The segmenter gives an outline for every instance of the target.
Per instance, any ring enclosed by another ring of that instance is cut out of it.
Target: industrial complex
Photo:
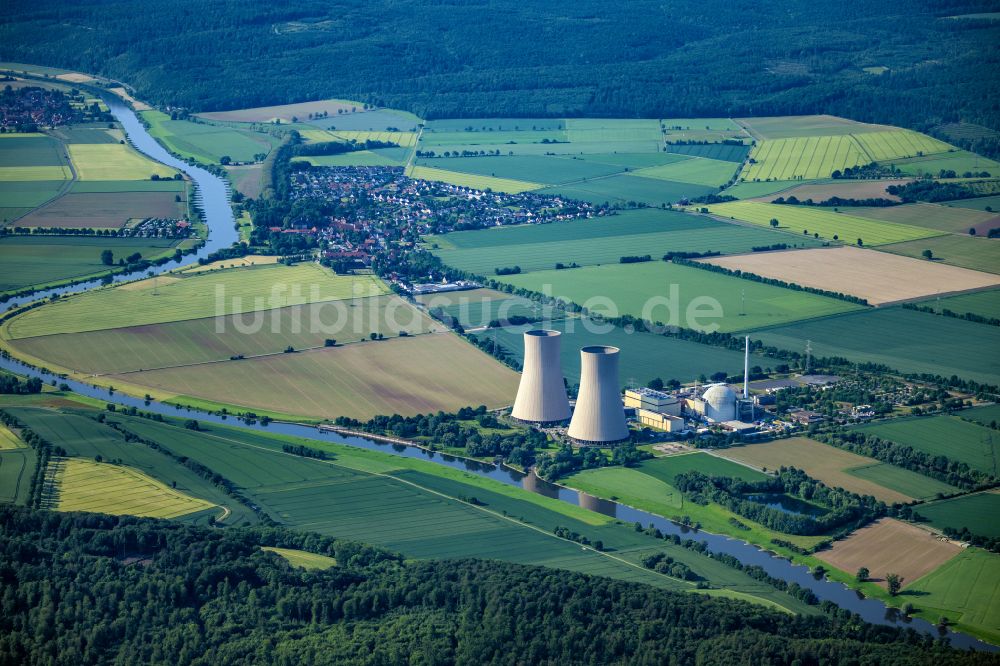
[[[561,333],[553,330],[534,329],[524,332],[524,363],[520,383],[511,416],[520,421],[545,427],[568,425],[564,433],[574,444],[582,446],[606,445],[629,440],[629,418],[639,426],[666,433],[676,434],[703,427],[716,427],[729,432],[749,433],[756,429],[755,420],[759,412],[759,399],[749,395],[749,338],[746,337],[743,390],[740,396],[725,382],[667,392],[644,387],[626,389],[623,396],[619,379],[619,348],[610,346],[588,346],[581,349],[581,376],[577,398],[571,407],[560,362]]]

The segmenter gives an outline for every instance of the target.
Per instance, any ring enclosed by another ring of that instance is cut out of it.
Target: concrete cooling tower
[[[568,432],[569,437],[583,443],[600,444],[620,441],[628,438],[629,432],[626,423],[619,382],[619,349],[611,346],[589,346],[581,349],[581,383],[575,408]]]
[[[570,417],[570,411],[560,363],[560,347],[561,333],[553,330],[535,329],[524,332],[524,364],[518,391],[511,414],[513,418],[523,421],[539,423],[550,423],[564,421]]]

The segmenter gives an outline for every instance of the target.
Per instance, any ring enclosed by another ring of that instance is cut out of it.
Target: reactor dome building
[[[526,331],[523,336],[524,346],[524,363],[519,387],[511,413],[513,418],[523,421],[537,423],[557,423],[567,420],[570,416],[570,409],[561,368],[560,354],[561,333],[553,330],[535,329]]]
[[[619,384],[619,348],[610,346],[588,346],[581,349],[581,373],[580,386],[574,411],[567,435],[581,444],[605,444],[626,440],[629,436]]]
[[[737,397],[735,391],[723,383],[708,386],[701,397],[697,410],[702,413],[708,420],[719,422],[734,420],[737,418]]]

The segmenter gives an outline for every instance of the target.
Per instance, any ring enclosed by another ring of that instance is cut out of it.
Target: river
[[[269,426],[249,425],[245,427],[370,449],[409,458],[418,458],[469,472],[607,515],[628,523],[652,524],[665,533],[706,542],[711,552],[726,553],[749,565],[759,565],[770,575],[812,590],[820,600],[828,600],[874,624],[901,626],[937,636],[942,634],[939,628],[921,619],[900,618],[898,613],[878,600],[865,598],[843,584],[816,577],[807,568],[766,552],[756,546],[735,538],[684,528],[663,517],[619,503],[594,497],[505,467],[447,455],[417,447],[345,435],[315,427],[273,421]],[[131,144],[143,153],[188,175],[196,186],[196,202],[209,229],[208,240],[193,258],[197,259],[234,243],[238,238],[230,205],[228,183],[201,168],[192,166],[172,156],[150,136],[134,112],[116,97],[105,100],[117,119],[123,126]],[[105,401],[172,416],[189,413],[175,406],[133,398],[73,380],[63,380],[76,392]],[[954,647],[996,651],[1000,649],[963,633],[948,630],[944,635]],[[86,291],[102,284],[97,280],[38,293],[9,303],[20,304],[53,295]],[[11,359],[0,358],[0,367],[25,375],[40,377],[48,381],[56,377]],[[231,425],[235,419],[197,412],[198,420]],[[172,262],[151,270],[161,272],[177,266]],[[135,278],[117,275],[116,281]],[[193,257],[189,254],[183,261],[190,262]]]

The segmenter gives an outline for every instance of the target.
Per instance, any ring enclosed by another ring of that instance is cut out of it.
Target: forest
[[[0,515],[0,665],[39,663],[55,664],[168,663],[173,665],[253,663],[372,664],[517,664],[629,663],[634,664],[828,663],[877,664],[995,664],[991,654],[958,652],[914,631],[867,624],[827,603],[820,616],[794,616],[738,601],[662,591],[650,587],[550,569],[479,560],[406,561],[389,552],[361,544],[275,528],[210,529],[157,520],[89,514],[63,514],[2,505]],[[336,567],[312,571],[297,568],[261,546],[306,550],[336,558]]]
[[[166,3],[143,0],[53,0],[43,4],[16,0],[6,3],[0,27],[0,59],[68,68],[109,76],[133,85],[140,99],[205,111],[340,97],[413,111],[424,118],[568,116],[691,118],[825,113],[925,130],[943,122],[971,122],[1000,130],[996,100],[1000,95],[999,21],[946,18],[997,10],[990,0],[888,0],[879,3],[790,0],[746,5],[719,0],[635,1],[615,6],[596,0],[462,2],[409,0],[304,0],[294,3],[188,0]]]

